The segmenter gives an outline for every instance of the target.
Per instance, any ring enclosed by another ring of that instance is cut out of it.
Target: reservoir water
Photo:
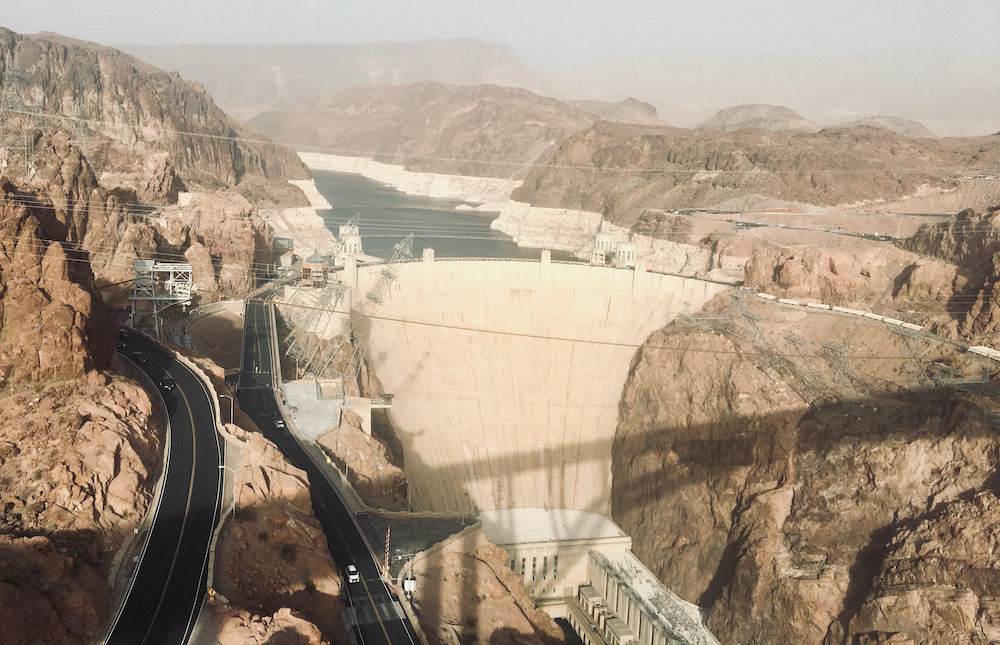
[[[489,228],[494,217],[453,210],[462,202],[406,194],[357,174],[314,170],[312,174],[317,189],[334,207],[328,210],[316,210],[330,230],[337,234],[339,225],[359,215],[363,249],[369,255],[386,258],[391,257],[394,245],[410,233],[414,233],[413,256],[420,257],[425,247],[434,248],[435,257],[467,257],[536,259],[540,257],[540,249],[519,248],[510,237]],[[553,252],[553,259],[573,259],[569,254]]]

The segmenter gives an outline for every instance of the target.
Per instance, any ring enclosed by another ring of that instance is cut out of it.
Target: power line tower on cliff
[[[129,298],[132,302],[129,327],[145,331],[157,339],[161,339],[162,325],[161,312],[171,306],[179,304],[185,307],[191,303],[193,289],[192,266],[186,263],[167,263],[150,260],[135,260],[134,265],[135,276],[132,293]]]
[[[33,171],[33,152],[35,135],[40,128],[40,110],[25,100],[27,85],[11,52],[6,51],[4,63],[3,87],[0,93],[0,169],[8,171],[16,161],[23,160],[25,178]]]
[[[78,96],[74,102],[74,117],[72,121],[72,130],[71,137],[78,148],[82,151],[86,149],[92,134],[86,114],[83,102]]]

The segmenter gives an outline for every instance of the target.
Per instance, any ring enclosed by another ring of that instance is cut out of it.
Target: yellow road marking
[[[197,443],[194,420],[190,404],[182,389],[178,385],[175,389],[180,393],[187,411],[191,427],[192,461],[188,493],[181,529],[166,581],[155,611],[147,631],[140,642],[145,643],[150,634],[150,630],[160,611],[165,597],[165,592],[173,575],[179,552],[179,548],[182,541],[193,496],[193,487],[197,449]],[[160,366],[176,383],[177,379],[167,369]]]
[[[324,502],[322,498],[317,497],[320,507],[327,516],[330,524],[340,537],[347,550],[350,557],[356,561],[358,559],[352,550],[348,541],[340,530],[331,511]],[[388,643],[391,643],[391,639],[383,622],[366,581],[362,575],[361,581],[378,622]],[[260,333],[254,333],[254,339],[257,350],[257,358],[263,358],[259,356],[260,352]],[[259,325],[255,314],[254,321],[255,332]],[[261,402],[265,401],[263,393]],[[262,326],[267,330],[267,324]],[[259,309],[264,311],[264,306]],[[296,441],[293,437],[290,441]],[[390,602],[393,600],[390,595]]]
[[[355,560],[358,559],[352,551],[348,542],[334,520],[333,514],[321,498],[317,497],[320,507],[327,516],[330,524],[340,537],[347,550],[350,557]],[[391,643],[391,639],[388,634],[387,630],[372,596],[371,590],[368,587],[364,577],[360,577],[369,601],[372,607],[376,618],[386,639],[386,643]],[[256,313],[253,320],[254,336],[254,344],[256,348],[255,358],[260,365],[262,362],[259,327],[263,327],[266,332],[267,328],[266,323],[262,325],[258,322],[258,318]],[[262,305],[259,309],[262,313],[266,310]],[[262,394],[261,402],[267,402],[263,394]],[[296,440],[292,437],[291,441]],[[390,595],[390,603],[392,599]]]

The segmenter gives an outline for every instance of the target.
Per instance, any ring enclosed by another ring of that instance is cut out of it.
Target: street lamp
[[[230,401],[230,424],[234,423],[234,397],[225,394],[221,394],[219,398],[228,398]]]

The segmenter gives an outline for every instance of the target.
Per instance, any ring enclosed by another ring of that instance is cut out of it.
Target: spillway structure
[[[395,279],[366,327],[368,360],[385,391],[394,395],[390,417],[404,451],[406,473],[410,483],[410,505],[416,510],[456,512],[510,508],[563,508],[610,515],[611,453],[619,401],[632,358],[646,338],[677,315],[695,312],[728,285],[631,269],[553,262],[544,252],[541,261],[436,259],[428,248],[422,260],[393,264]],[[350,262],[337,278],[348,284],[353,308],[363,309],[363,296],[377,286],[384,265],[360,266]]]

